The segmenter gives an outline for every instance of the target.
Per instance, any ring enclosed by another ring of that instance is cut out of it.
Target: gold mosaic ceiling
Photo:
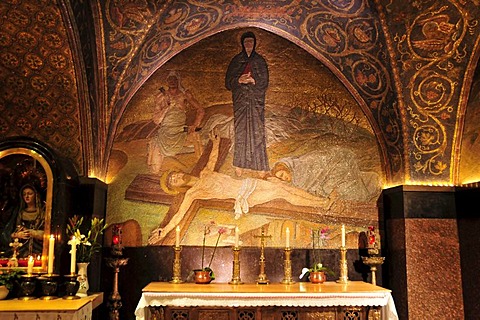
[[[56,150],[60,150],[64,156],[74,160],[78,168],[82,164],[81,155],[80,131],[76,82],[74,71],[73,60],[63,21],[57,5],[54,1],[15,1],[3,0],[0,4],[0,84],[0,112],[2,116],[0,120],[0,136],[27,136],[45,142]]]

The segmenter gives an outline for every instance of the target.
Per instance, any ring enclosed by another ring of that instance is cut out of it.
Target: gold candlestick
[[[292,277],[291,258],[291,249],[290,247],[286,247],[284,250],[285,254],[284,265],[284,277],[281,283],[286,284],[293,284],[294,282]]]
[[[240,262],[239,258],[240,248],[238,247],[233,247],[233,256],[234,254],[233,265],[232,278],[229,284],[243,284],[243,283],[240,278]]]
[[[180,252],[181,254],[181,246],[174,246],[175,256],[174,254],[173,271],[173,276],[171,281],[169,282],[174,283],[181,283],[183,282],[181,278],[181,257]]]
[[[340,278],[336,281],[339,283],[343,284],[347,284],[348,282],[348,267],[346,253],[347,255],[347,250],[345,246],[341,246],[340,249],[341,256],[340,263]]]
[[[107,266],[114,268],[113,290],[108,299],[107,305],[109,309],[109,320],[120,320],[120,314],[119,310],[122,306],[121,298],[118,287],[118,275],[120,271],[120,267],[127,265],[129,258],[121,258],[122,246],[115,248],[115,245],[112,250],[113,257],[106,258],[106,262]]]
[[[265,273],[265,258],[264,253],[265,243],[265,239],[271,237],[271,235],[265,235],[265,232],[263,226],[261,229],[261,234],[260,236],[256,236],[256,235],[253,237],[257,237],[261,238],[261,245],[260,266],[260,272],[256,281],[258,285],[259,284],[267,284],[270,282],[267,277]]]

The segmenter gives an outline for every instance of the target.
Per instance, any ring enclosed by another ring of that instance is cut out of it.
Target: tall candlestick
[[[178,225],[176,228],[176,233],[175,246],[178,247],[179,247],[180,243],[180,228]]]
[[[70,272],[72,275],[76,273],[76,238],[74,235],[71,240],[71,259]]]
[[[49,240],[48,259],[48,274],[53,274],[54,258],[54,253],[55,239],[53,234],[51,234]]]
[[[341,230],[341,246],[344,247],[345,247],[346,243],[345,236],[346,236],[345,231],[345,226],[343,223]]]
[[[239,247],[239,228],[237,227],[235,227],[235,247]]]
[[[33,272],[34,263],[34,259],[33,256],[29,256],[28,262],[27,273],[29,275],[31,275]]]
[[[290,231],[289,227],[286,227],[286,235],[285,244],[286,248],[289,248],[290,246]]]

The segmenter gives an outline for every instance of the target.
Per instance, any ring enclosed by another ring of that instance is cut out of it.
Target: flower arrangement
[[[209,271],[211,280],[215,280],[215,275],[211,267],[216,251],[221,236],[226,233],[227,229],[223,227],[218,228],[217,231],[217,236],[215,246],[212,255],[208,264],[208,266],[204,266],[205,258],[206,236],[212,233],[212,228],[216,225],[214,221],[211,221],[210,223],[204,226],[203,240],[202,253],[202,260],[201,269],[199,270],[205,271]]]
[[[329,239],[329,234],[330,230],[328,228],[324,228],[320,230],[312,230],[312,237],[313,259],[313,264],[311,268],[303,268],[301,274],[298,278],[303,279],[304,277],[308,278],[311,272],[324,272],[329,275],[334,276],[335,274],[331,269],[325,266],[321,263],[321,259],[317,249],[322,246],[326,246]],[[318,246],[316,246],[316,242],[318,242]]]
[[[0,270],[0,286],[1,286],[5,285],[8,290],[12,290],[14,286],[15,282],[20,280],[22,274],[26,273],[20,269],[10,269],[4,271]]]
[[[99,242],[99,238],[103,233],[107,226],[103,219],[98,219],[97,217],[93,217],[90,221],[89,226],[84,226],[84,217],[80,217],[76,215],[69,219],[69,222],[67,226],[67,236],[71,239],[74,235],[77,246],[76,262],[90,262],[93,255],[100,250],[102,246]],[[82,230],[87,231],[86,235],[82,233]]]

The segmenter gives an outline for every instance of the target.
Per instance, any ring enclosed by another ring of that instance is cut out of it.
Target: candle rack
[[[229,284],[241,284],[243,283],[240,278],[240,262],[239,258],[240,248],[237,246],[236,245],[233,249],[233,257],[234,255],[233,264],[232,278]]]
[[[338,281],[337,279],[337,282],[343,284],[347,284],[348,282],[348,267],[346,253],[347,255],[347,250],[345,246],[341,246],[340,249],[341,258],[340,259],[340,276]]]
[[[174,283],[181,283],[183,282],[181,278],[181,250],[182,250],[181,246],[174,245],[174,252],[173,271],[173,276],[171,281],[169,282]]]
[[[291,249],[290,247],[286,247],[284,250],[285,254],[284,265],[284,277],[281,283],[286,284],[293,284],[294,282],[292,276],[291,257]]]

